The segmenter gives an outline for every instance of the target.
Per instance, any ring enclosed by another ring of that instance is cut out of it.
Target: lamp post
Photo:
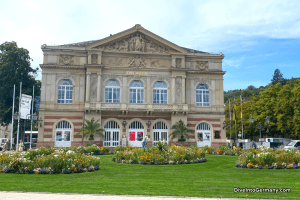
[[[226,132],[226,124],[230,130],[230,148],[232,148],[231,137],[231,124],[229,121],[227,125],[227,123],[225,120],[223,123],[223,130],[224,128]]]
[[[268,126],[270,120],[271,119],[267,116],[266,115],[265,122],[264,124],[261,124],[261,122],[255,124],[254,122],[254,118],[251,114],[250,121],[251,125],[254,127],[255,127],[260,130],[260,141],[261,139],[261,129],[262,129]],[[262,146],[262,142],[261,140],[261,144]]]
[[[37,117],[36,113],[32,114],[28,114],[29,118],[28,116],[27,119],[30,119],[31,123],[31,127],[30,138],[30,150],[32,147],[32,129],[33,125],[35,122],[36,120],[37,122]]]

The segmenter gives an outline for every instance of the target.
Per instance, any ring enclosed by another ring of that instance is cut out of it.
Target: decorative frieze
[[[72,55],[60,55],[59,59],[59,63],[65,65],[69,65],[74,64],[74,56]]]

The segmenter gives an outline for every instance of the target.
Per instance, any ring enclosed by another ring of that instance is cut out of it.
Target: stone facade
[[[96,135],[95,141],[103,145],[112,147],[121,144],[122,139],[126,141],[126,145],[140,146],[140,137],[148,136],[148,147],[164,138],[171,144],[177,143],[177,139],[171,140],[168,135],[172,132],[171,126],[181,119],[194,132],[186,142],[201,146],[207,144],[216,147],[226,143],[225,131],[222,127],[225,119],[223,89],[223,77],[225,73],[222,69],[223,54],[212,54],[180,47],[160,37],[138,25],[124,31],[100,40],[57,46],[42,45],[44,60],[42,65],[42,81],[40,111],[40,117],[43,121],[40,125],[38,133],[38,147],[45,146],[76,146],[84,144],[87,140],[80,135],[76,135],[82,126],[84,120],[97,119],[107,131],[105,138]],[[134,80],[141,86],[131,86]],[[61,121],[65,121],[69,125],[62,125]],[[69,142],[61,143],[66,137]],[[219,137],[215,137],[216,130]],[[110,86],[108,81],[112,81]]]

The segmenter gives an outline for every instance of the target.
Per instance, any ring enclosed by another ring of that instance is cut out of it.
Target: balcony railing
[[[164,111],[176,111],[187,112],[188,110],[188,105],[186,104],[179,104],[175,105],[171,104],[138,104],[120,103],[92,102],[90,103],[85,103],[85,109],[88,110],[97,110],[101,111],[102,110],[118,110],[127,111],[132,110],[132,111],[136,110],[155,111],[159,111],[157,110]]]

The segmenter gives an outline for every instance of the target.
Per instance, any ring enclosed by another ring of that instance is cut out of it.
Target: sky
[[[174,0],[153,0],[149,1],[137,0],[95,0],[79,1],[57,0],[46,1],[36,0],[1,0],[0,5],[0,45],[6,41],[15,41],[19,47],[27,48],[33,61],[30,66],[36,69],[43,61],[42,44],[53,45],[59,45],[94,40],[98,40],[130,28],[139,23],[146,29],[180,46],[210,53],[222,53],[226,56],[223,61],[224,81],[224,91],[247,88],[250,84],[256,87],[264,86],[270,83],[275,70],[279,69],[285,78],[300,77],[300,0],[291,1],[261,0],[242,1],[230,0],[225,1],[213,0],[180,1]],[[37,78],[41,80],[41,72]]]

